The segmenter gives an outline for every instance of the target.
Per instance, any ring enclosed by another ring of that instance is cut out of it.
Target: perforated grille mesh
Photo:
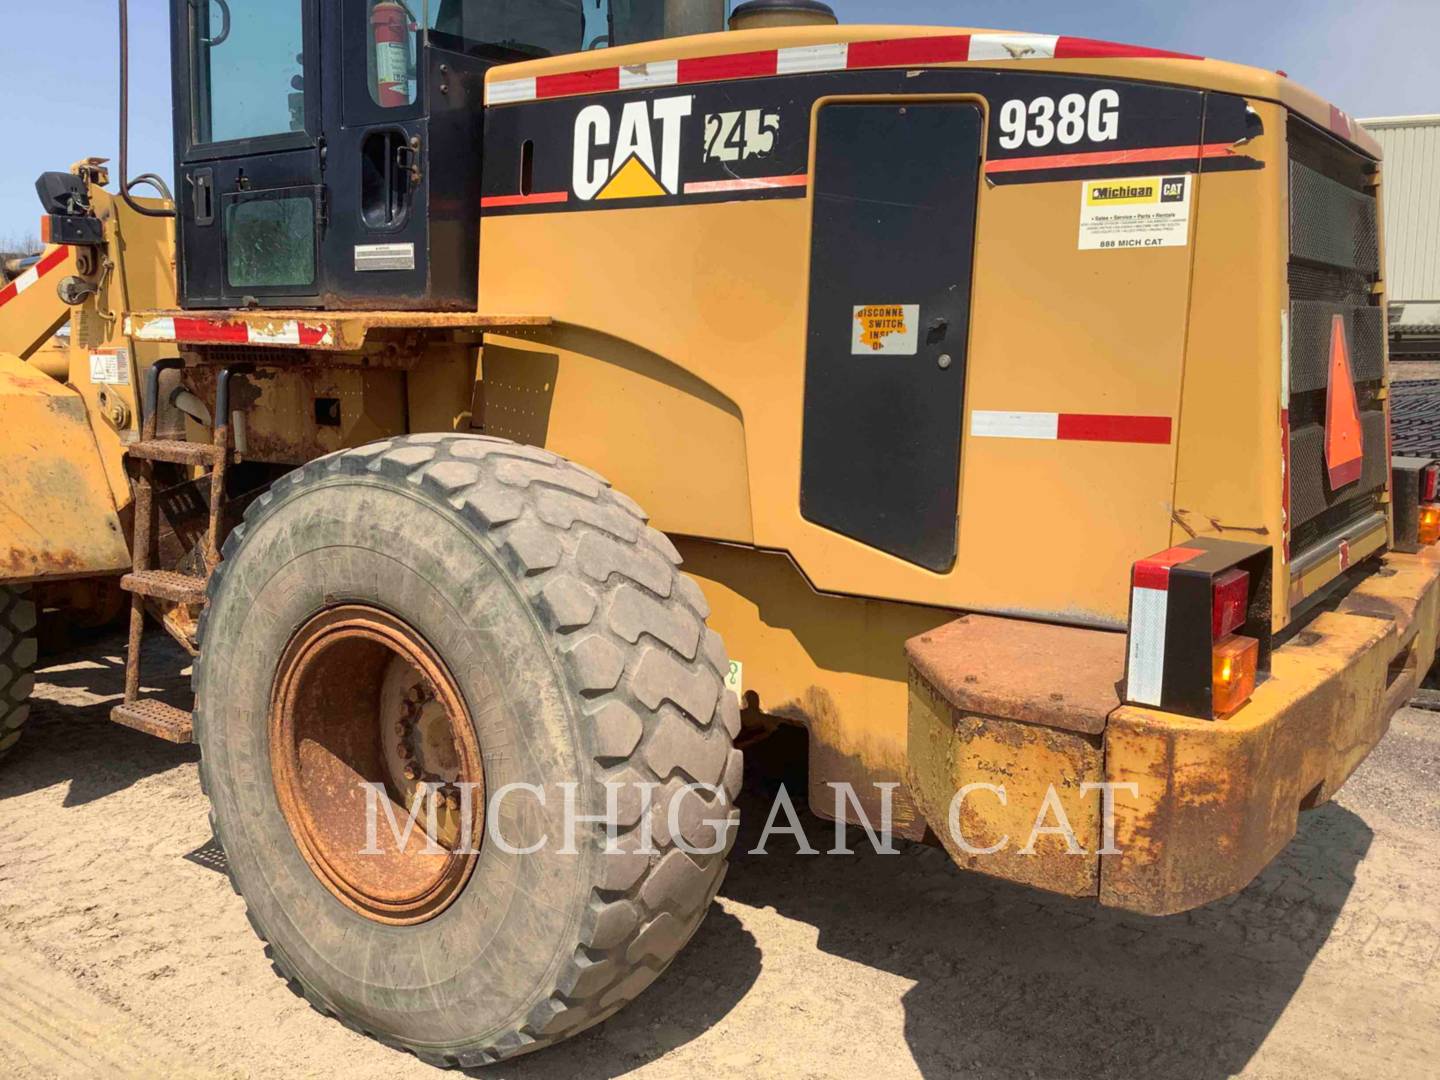
[[[1290,409],[1291,423],[1290,462],[1292,552],[1298,555],[1326,534],[1376,510],[1387,480],[1388,457],[1384,401],[1376,397],[1384,376],[1385,325],[1372,291],[1380,269],[1376,203],[1365,182],[1369,161],[1330,136],[1297,122],[1290,125]],[[1334,317],[1341,316],[1361,413],[1365,457],[1361,478],[1334,492],[1330,487],[1325,457],[1325,423]]]
[[[1329,356],[1335,315],[1343,317],[1353,376],[1357,385],[1383,379],[1384,361],[1384,325],[1381,310],[1376,306],[1362,307],[1323,301],[1293,301],[1291,307],[1291,393],[1296,394],[1327,389],[1329,373]]]
[[[1356,498],[1354,492],[1374,492],[1386,484],[1385,420],[1383,412],[1371,412],[1362,416],[1362,427],[1365,450],[1364,467],[1360,480],[1347,486],[1337,493],[1330,489],[1324,451],[1324,424],[1312,424],[1293,431],[1291,437],[1292,484],[1291,489],[1291,511],[1294,522],[1310,522],[1337,508],[1358,510],[1366,514],[1374,507],[1373,497]],[[1337,526],[1360,514],[1345,514]]]
[[[1368,274],[1378,273],[1379,240],[1377,230],[1375,200],[1369,195],[1354,191],[1296,161],[1291,161],[1290,229],[1292,257]]]

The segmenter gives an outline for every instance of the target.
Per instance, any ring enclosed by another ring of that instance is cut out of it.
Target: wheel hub
[[[463,698],[443,663],[418,633],[388,612],[362,605],[346,605],[320,613],[300,628],[283,654],[274,683],[269,721],[271,763],[279,806],[302,854],[321,883],[344,905],[377,922],[404,925],[428,921],[453,904],[473,873],[484,824],[483,759]],[[429,843],[427,799],[436,792],[435,839],[441,852]],[[404,833],[418,801],[414,828]]]

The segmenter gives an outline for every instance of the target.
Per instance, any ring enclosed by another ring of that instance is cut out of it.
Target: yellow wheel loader
[[[280,970],[321,1011],[436,1064],[474,1066],[544,1047],[602,1020],[642,993],[696,931],[721,882],[733,837],[744,747],[789,724],[807,733],[810,809],[946,849],[962,868],[1140,913],[1178,913],[1241,890],[1366,757],[1435,658],[1440,525],[1435,462],[1390,458],[1378,146],[1341,111],[1278,74],[1174,52],[1051,34],[839,24],[824,3],[703,0],[173,0],[174,178],[129,177],[124,139],[125,3],[121,0],[122,136],[117,176],[95,158],[39,179],[45,252],[0,297],[0,753],[18,740],[34,659],[34,609],[61,588],[100,604],[117,578],[132,599],[126,693],[114,721],[201,749],[201,775],[234,882]],[[141,647],[151,618],[196,654],[193,713],[144,697]]]

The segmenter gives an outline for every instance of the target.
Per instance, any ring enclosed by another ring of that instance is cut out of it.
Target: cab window
[[[198,145],[286,134],[306,129],[302,64],[303,42],[302,0],[190,0],[193,55],[196,75],[193,141]]]

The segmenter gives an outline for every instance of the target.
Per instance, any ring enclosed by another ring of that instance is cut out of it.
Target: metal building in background
[[[1360,121],[1384,147],[1386,276],[1390,306],[1391,356],[1396,359],[1440,359],[1440,114],[1369,119]]]

